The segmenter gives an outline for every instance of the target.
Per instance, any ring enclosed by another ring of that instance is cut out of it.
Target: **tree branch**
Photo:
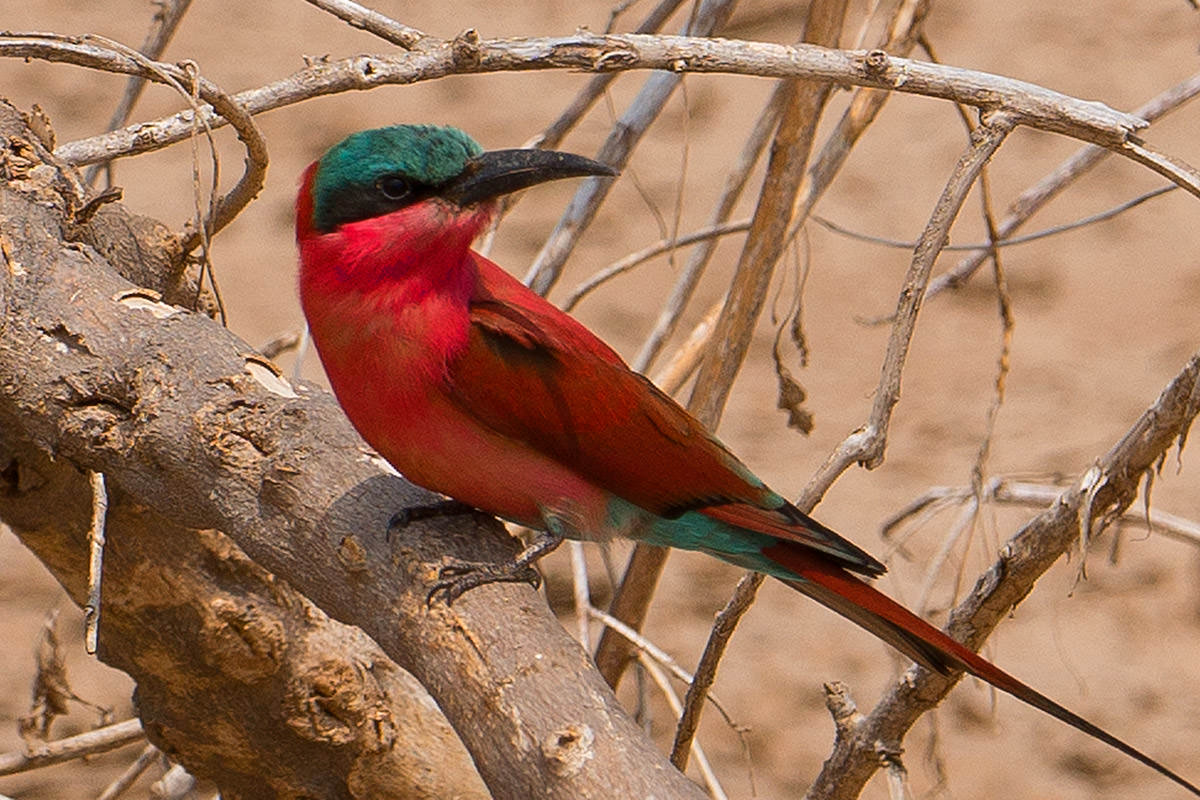
[[[454,42],[395,56],[361,55],[335,61],[321,61],[283,79],[232,97],[253,115],[324,95],[394,84],[407,84],[458,74],[565,69],[605,72],[649,69],[807,79],[890,90],[956,101],[988,111],[1003,110],[1015,115],[1019,124],[1060,133],[1109,148],[1120,148],[1131,134],[1147,125],[1140,117],[1113,110],[1102,103],[1080,100],[1030,83],[978,71],[889,56],[882,51],[844,51],[804,43],[788,46],[761,42],[640,34],[597,35],[581,32],[572,36]],[[188,137],[191,131],[191,112],[182,113],[60,146],[55,153],[74,165],[155,150]],[[45,41],[27,35],[11,34],[0,38],[0,55],[92,65],[102,55],[80,41],[65,47],[49,47]],[[209,113],[213,128],[225,122]]]
[[[1121,515],[1136,498],[1141,477],[1154,467],[1174,443],[1184,444],[1189,427],[1200,411],[1200,353],[1196,353],[1117,444],[1043,512],[1023,526],[1001,550],[997,561],[980,577],[970,595],[953,609],[946,629],[952,636],[977,650],[996,627],[1032,589],[1036,580],[1077,541],[1081,527],[1104,526]],[[873,711],[836,740],[834,750],[805,798],[809,800],[849,800],[856,798],[867,780],[879,766],[877,742],[895,747],[918,718],[941,701],[962,675],[941,676],[914,665],[898,680]],[[1090,505],[1090,517],[1083,518],[1083,510]]]

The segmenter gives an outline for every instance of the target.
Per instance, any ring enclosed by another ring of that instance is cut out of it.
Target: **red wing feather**
[[[471,326],[467,349],[449,365],[453,401],[487,427],[546,453],[602,488],[658,515],[674,516],[694,508],[730,502],[759,504],[772,494],[729,451],[671,399],[642,376],[630,370],[617,354],[580,324],[532,292],[490,262],[478,256],[479,284],[470,308]]]

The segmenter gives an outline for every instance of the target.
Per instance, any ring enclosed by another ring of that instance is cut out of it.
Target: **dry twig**
[[[805,79],[877,88],[958,101],[990,112],[1003,110],[1014,116],[1016,123],[1066,135],[1120,152],[1130,135],[1146,126],[1145,120],[1092,101],[1080,100],[1030,83],[981,72],[891,56],[882,51],[841,51],[808,44],[791,45],[660,35],[632,34],[596,35],[582,32],[562,37],[486,40],[469,43],[470,59],[446,41],[429,50],[397,56],[357,56],[336,61],[316,63],[279,81],[232,96],[233,101],[253,115],[324,95],[441,78],[451,74],[474,74],[521,70],[578,69],[601,72],[641,69]],[[155,150],[188,137],[191,127],[190,115],[185,113],[59,146],[55,153],[75,165]],[[11,34],[0,39],[0,55],[70,62],[107,70],[112,63],[105,54],[80,41],[57,45],[31,34]],[[223,124],[219,115],[208,114],[208,121],[215,128]],[[136,72],[132,65],[121,65],[115,71]]]
[[[103,473],[92,471],[89,475],[93,496],[91,523],[89,527],[89,560],[87,602],[84,607],[85,629],[85,648],[89,655],[96,655],[100,621],[103,563],[103,557],[106,540],[105,530],[108,505],[108,497]]]
[[[47,742],[37,753],[30,754],[22,752],[0,754],[0,776],[53,765],[84,756],[106,752],[145,739],[140,720],[131,719],[77,735]]]
[[[969,595],[952,611],[946,631],[970,647],[979,648],[1000,621],[1027,595],[1037,578],[1076,542],[1081,525],[1090,525],[1084,511],[1107,522],[1122,514],[1136,497],[1140,477],[1164,456],[1170,446],[1182,441],[1200,409],[1194,399],[1200,385],[1200,352],[1194,355],[1118,443],[1094,467],[1007,542],[992,567],[982,575]],[[959,679],[960,675],[944,677],[914,665],[896,682],[879,704],[853,727],[852,735],[838,737],[833,752],[806,796],[806,800],[852,800],[878,766],[875,742],[896,743],[921,715],[938,704]]]

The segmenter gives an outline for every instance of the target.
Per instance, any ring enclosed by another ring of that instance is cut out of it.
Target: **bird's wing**
[[[731,502],[763,503],[771,492],[695,420],[645,378],[629,369],[618,355],[575,320],[543,300],[495,266],[481,258],[479,287],[470,307],[470,331],[467,349],[450,364],[451,398],[483,425],[545,453],[608,491],[660,516],[674,516],[702,506]]]
[[[695,510],[735,526],[763,532],[823,550],[851,568],[876,575],[883,567],[854,545],[801,513],[757,478],[694,418],[645,378],[629,369],[617,354],[574,319],[542,299],[493,264],[478,256],[479,285],[470,307],[471,327],[467,349],[449,365],[452,400],[481,424],[545,453],[600,487],[658,516],[673,517]]]

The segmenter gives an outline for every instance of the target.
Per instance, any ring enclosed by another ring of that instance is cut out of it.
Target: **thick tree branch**
[[[117,496],[108,514],[100,657],[128,674],[137,682],[138,709],[148,736],[174,759],[186,763],[190,771],[217,781],[225,798],[251,800],[300,796],[424,800],[450,796],[482,799],[489,796],[460,742],[425,691],[358,629],[332,621],[298,593],[249,560],[228,538],[214,530],[197,530],[175,524],[129,496]],[[79,603],[86,599],[88,503],[88,477],[64,460],[53,461],[7,427],[0,435],[0,462],[5,465],[0,515]]]
[[[94,250],[66,241],[67,203],[54,192],[56,177],[32,166],[34,146],[5,139],[24,156],[6,159],[2,206],[5,280],[0,281],[6,324],[0,328],[0,425],[11,436],[79,469],[104,471],[111,489],[144,508],[157,509],[171,527],[222,530],[260,565],[286,581],[336,619],[358,625],[430,691],[466,745],[495,798],[698,797],[701,791],[668,764],[624,712],[578,646],[527,586],[494,586],[477,589],[449,608],[425,603],[430,581],[445,555],[494,561],[512,555],[513,543],[494,525],[416,523],[385,542],[386,521],[399,509],[431,498],[391,473],[363,447],[330,396],[306,386],[291,388],[242,342],[206,317],[155,301],[117,275]],[[252,639],[257,665],[265,656],[254,648],[277,638],[268,631]],[[120,548],[123,537],[110,528],[110,548]]]

